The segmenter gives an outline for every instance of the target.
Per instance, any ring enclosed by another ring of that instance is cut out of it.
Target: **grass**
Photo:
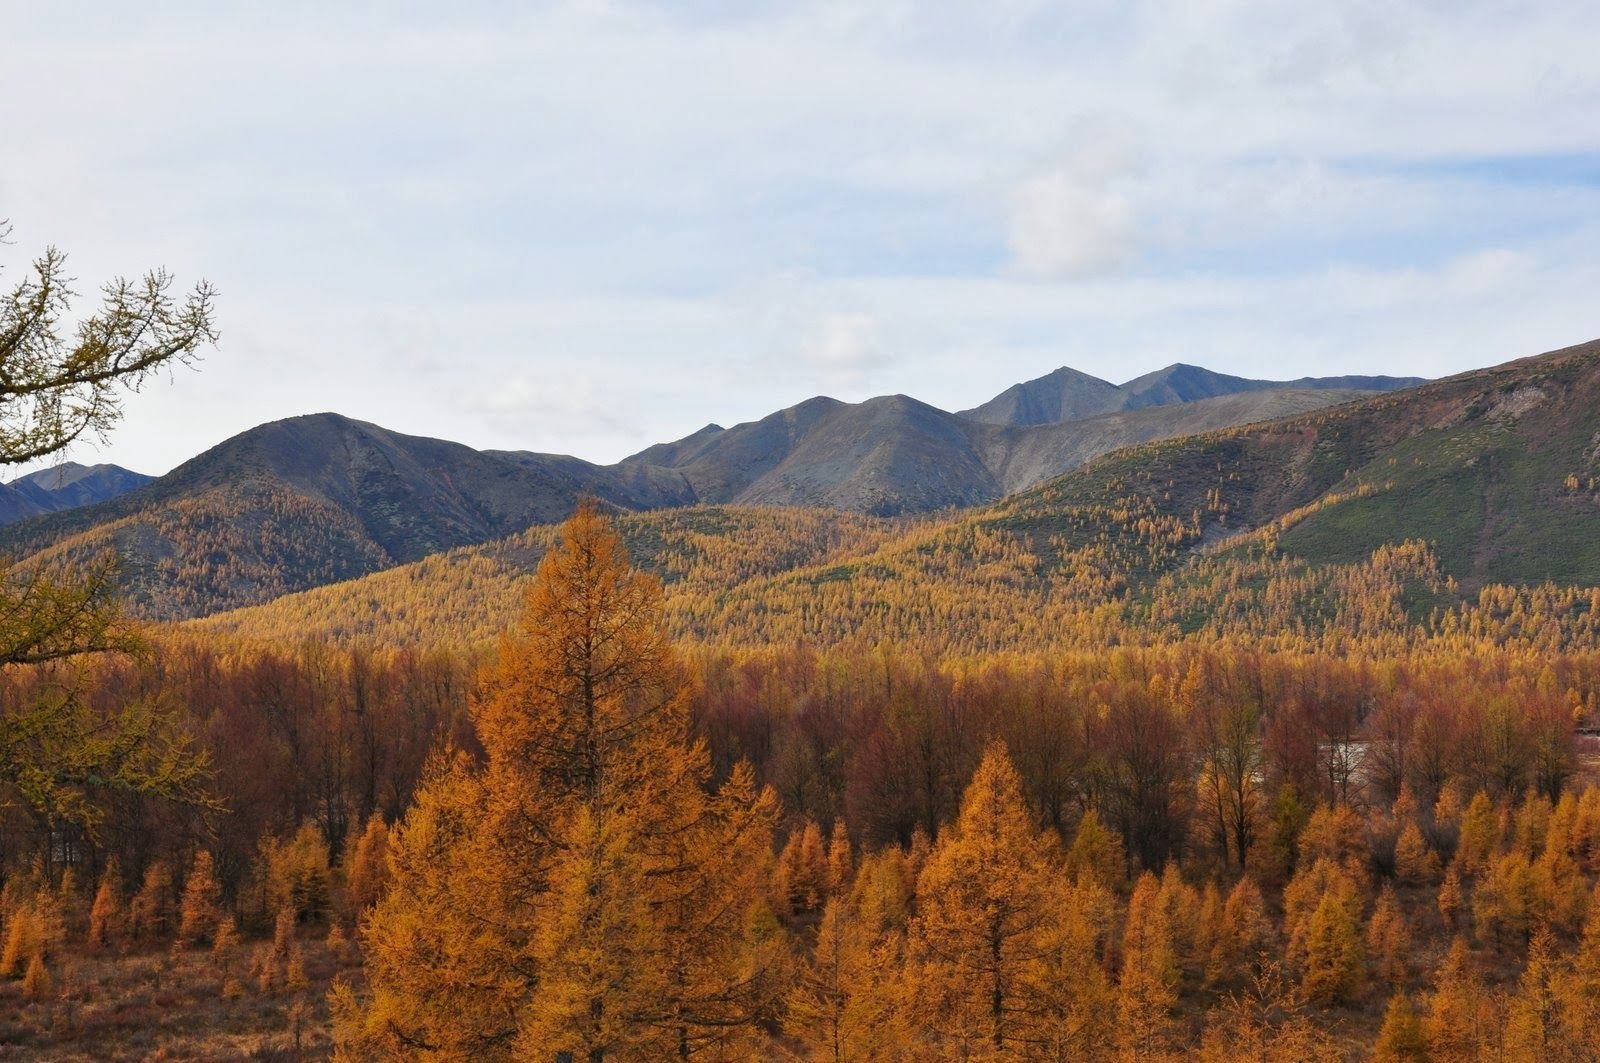
[[[253,942],[236,946],[221,966],[206,948],[177,953],[158,951],[137,952],[124,956],[73,949],[56,964],[54,999],[42,1004],[25,1000],[19,980],[0,981],[0,1059],[69,1061],[246,1060],[308,1061],[332,1058],[327,997],[333,978],[343,975],[359,981],[359,972],[330,953],[320,936],[302,938],[307,986],[295,991],[279,988],[263,991],[249,973]],[[244,992],[236,999],[224,999],[223,984],[229,978],[236,979]]]

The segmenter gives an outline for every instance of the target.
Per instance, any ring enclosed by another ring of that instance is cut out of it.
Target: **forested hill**
[[[104,503],[28,520],[0,530],[0,550],[36,563],[86,559],[112,550],[124,559],[127,588],[136,611],[155,616],[189,616],[270,599],[282,593],[358,576],[455,546],[480,542],[565,516],[584,491],[625,509],[691,502],[680,477],[651,470],[606,470],[567,456],[477,451],[460,444],[397,433],[327,412],[267,424],[232,438],[147,485]]]
[[[1595,618],[1586,592],[1519,585],[1600,585],[1600,485],[1593,482],[1600,425],[1600,343],[1592,343],[1357,403],[1262,425],[1210,433],[1123,450],[994,505],[899,524],[808,509],[700,508],[625,517],[619,525],[639,560],[669,582],[669,616],[682,638],[752,645],[885,640],[943,651],[987,652],[1075,643],[1246,633],[1258,638],[1319,639],[1327,635],[1431,636],[1473,624],[1494,631],[1507,596],[1562,612],[1549,638],[1586,641]],[[516,587],[552,539],[552,529],[536,528],[523,535],[204,621],[203,628],[263,639],[312,635],[416,643],[490,638],[515,613]]]
[[[677,443],[661,444],[613,466],[600,466],[564,455],[478,450],[447,441],[410,436],[327,412],[265,424],[226,441],[144,487],[97,504],[39,517],[0,529],[0,552],[39,563],[87,558],[110,551],[123,557],[131,606],[142,615],[169,619],[204,615],[404,564],[438,551],[493,540],[567,515],[580,493],[591,493],[619,510],[640,511],[697,503],[821,506],[876,515],[895,515],[985,504],[1129,444],[1303,412],[1370,394],[1333,388],[1277,388],[1208,397],[1080,420],[1020,427],[975,422],[899,395],[852,404],[821,398],[727,430],[711,426]]]
[[[1199,519],[1207,541],[1253,529],[1283,552],[1316,563],[1349,563],[1385,544],[1420,538],[1434,546],[1443,570],[1469,587],[1491,582],[1600,584],[1600,340],[1450,378],[1332,410],[1260,425],[1156,443],[1111,455],[1012,501],[1007,508],[1020,516],[1045,514],[1089,499],[1130,498],[1171,519]]]

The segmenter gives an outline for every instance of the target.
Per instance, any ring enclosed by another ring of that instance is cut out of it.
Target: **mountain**
[[[1545,645],[1595,636],[1592,586],[1600,585],[1600,351],[1599,341],[1393,393],[1260,423],[1127,447],[992,504],[902,524],[815,510],[701,507],[625,516],[618,523],[638,562],[663,576],[674,635],[726,645],[895,645],[962,654],[1223,635],[1293,647],[1364,635],[1404,642],[1423,632],[1495,640],[1540,615]],[[549,527],[198,622],[200,630],[268,640],[314,636],[418,644],[489,639],[516,615],[518,586],[554,538]]]
[[[1127,396],[1118,386],[1068,367],[1061,367],[1045,376],[1014,385],[979,407],[961,412],[960,416],[985,423],[1019,426],[1050,424],[1095,416],[1128,408]]]
[[[0,486],[0,526],[29,517],[93,504],[114,498],[148,482],[153,478],[112,464],[83,465],[75,462],[67,462],[17,478]]]
[[[1600,340],[1460,375],[1320,413],[1266,425],[1238,428],[1138,447],[1098,460],[1040,489],[1052,502],[1092,493],[1135,472],[1142,486],[1133,491],[1173,518],[1222,506],[1206,524],[1211,537],[1252,531],[1285,553],[1323,564],[1354,562],[1382,546],[1414,539],[1430,543],[1444,572],[1470,589],[1496,582],[1600,584]]]
[[[1276,390],[1392,391],[1421,384],[1423,379],[1379,376],[1302,377],[1292,381],[1255,380],[1217,373],[1195,366],[1178,363],[1117,385],[1066,367],[1039,378],[1010,387],[982,405],[960,413],[962,417],[983,423],[1019,426],[1050,424],[1120,411],[1190,402],[1227,395]]]
[[[129,600],[142,616],[186,618],[270,600],[277,596],[410,562],[441,550],[483,542],[567,515],[579,494],[588,492],[624,511],[703,503],[827,507],[882,517],[985,504],[1132,443],[1297,413],[1361,397],[1358,391],[1276,389],[1044,425],[985,425],[898,394],[852,404],[822,397],[729,429],[711,425],[677,442],[660,444],[609,467],[568,456],[473,449],[457,443],[409,436],[330,413],[293,418],[253,428],[191,460],[168,475],[106,502],[28,519],[0,530],[0,552],[37,562],[80,561],[112,550],[124,559]]]
[[[1130,411],[1052,424],[1017,426],[983,424],[901,395],[885,396],[853,404],[819,397],[761,419],[726,429],[710,426],[678,442],[657,445],[624,460],[617,469],[663,468],[683,476],[698,503],[824,506],[877,515],[891,515],[981,504],[1067,471],[1094,457],[1136,442],[1288,415],[1364,396],[1366,391],[1276,390],[1248,396],[1229,396],[1160,409]]]
[[[129,596],[138,611],[159,616],[194,614],[257,601],[329,581],[350,578],[458,545],[476,543],[566,515],[583,491],[623,508],[645,508],[693,501],[681,477],[651,469],[611,471],[562,455],[476,451],[461,444],[405,435],[327,412],[265,424],[229,439],[164,476],[107,502],[19,522],[0,530],[0,550],[29,560],[82,559],[114,550],[125,559]]]

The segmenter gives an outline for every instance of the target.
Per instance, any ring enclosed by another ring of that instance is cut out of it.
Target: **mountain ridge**
[[[1024,426],[1087,418],[1121,411],[1176,404],[1233,394],[1278,390],[1346,390],[1379,391],[1401,390],[1424,382],[1424,378],[1383,376],[1302,377],[1291,381],[1271,381],[1234,376],[1179,362],[1131,379],[1118,385],[1064,366],[1038,378],[1012,385],[984,404],[959,412],[959,416],[985,423]]]
[[[0,550],[39,563],[82,561],[110,550],[124,558],[129,597],[137,613],[164,618],[201,615],[418,560],[439,551],[484,542],[563,517],[584,493],[626,512],[696,504],[819,506],[884,517],[988,504],[1119,447],[1180,434],[1293,414],[1361,397],[1364,392],[1317,389],[1263,389],[1043,425],[1014,426],[979,423],[900,394],[847,403],[822,395],[730,429],[713,425],[603,467],[569,455],[475,450],[460,443],[403,434],[334,413],[307,414],[254,427],[185,462],[168,474],[107,501],[20,521],[0,530]]]
[[[18,477],[0,486],[0,526],[32,517],[107,501],[150,482],[154,478],[113,464],[101,463],[89,465],[68,461]]]
[[[668,586],[668,614],[676,636],[726,645],[889,643],[943,653],[982,653],[1099,639],[1240,635],[1293,647],[1330,633],[1442,634],[1514,629],[1519,601],[1578,587],[1559,609],[1567,633],[1583,637],[1597,622],[1590,587],[1600,584],[1600,350],[1598,340],[1391,393],[1265,422],[1146,443],[1103,455],[1070,472],[989,505],[897,525],[846,524],[832,540],[815,527],[830,511],[699,507],[622,516],[618,524],[642,566],[660,573]],[[337,640],[376,638],[404,644],[490,639],[516,615],[516,590],[556,534],[549,526],[258,607],[195,621],[197,630],[265,641],[308,632]],[[771,544],[793,541],[825,545],[779,554]]]

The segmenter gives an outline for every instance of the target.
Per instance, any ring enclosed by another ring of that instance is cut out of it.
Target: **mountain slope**
[[[1198,513],[1212,538],[1253,530],[1283,551],[1315,563],[1346,563],[1384,545],[1415,537],[1435,544],[1443,570],[1470,587],[1498,581],[1600,583],[1600,491],[1592,480],[1600,471],[1600,341],[1468,373],[1292,420],[1151,444],[1104,458],[1014,501],[1015,506],[1050,506],[1104,494],[1114,485],[1174,518]]]
[[[66,462],[22,476],[0,486],[0,525],[39,515],[93,504],[111,499],[148,483],[153,478],[112,464],[83,465],[75,462]]]
[[[852,404],[822,397],[730,429],[709,426],[684,440],[655,446],[614,466],[597,466],[569,456],[473,449],[445,441],[407,436],[333,414],[310,415],[262,425],[229,440],[153,482],[107,502],[23,521],[0,530],[0,550],[25,559],[78,561],[112,550],[124,558],[133,608],[147,616],[178,619],[265,601],[278,595],[359,576],[454,547],[484,542],[566,516],[580,493],[589,492],[625,511],[696,503],[822,506],[884,517],[985,504],[1130,443],[1294,413],[1350,399],[1361,393],[1326,390],[1272,390],[1054,424],[1020,427],[980,424],[901,395]]]
[[[1290,646],[1357,636],[1399,640],[1445,633],[1492,640],[1527,615],[1551,615],[1548,644],[1600,644],[1600,619],[1589,590],[1542,589],[1544,580],[1600,586],[1600,341],[1386,395],[1259,424],[1131,447],[992,505],[899,525],[837,523],[833,537],[797,536],[772,524],[780,512],[793,521],[820,520],[822,511],[694,509],[626,517],[621,528],[638,558],[668,579],[669,618],[678,637],[735,645],[880,643],[962,654],[1227,635]],[[314,635],[419,643],[488,639],[515,615],[517,581],[529,573],[553,532],[537,528],[513,541],[457,551],[410,566],[202,621],[200,628],[259,640]],[[741,566],[726,559],[792,536],[815,547]],[[661,520],[692,523],[698,537],[692,547],[657,528]],[[1479,600],[1477,588],[1509,583]]]
[[[1012,386],[983,405],[962,412],[959,416],[984,423],[1020,426],[1061,423],[1120,411],[1186,403],[1228,395],[1277,390],[1317,391],[1322,390],[1384,392],[1422,384],[1423,379],[1377,376],[1306,377],[1291,381],[1256,380],[1221,374],[1196,366],[1177,363],[1118,385],[1063,367],[1043,377]]]
[[[1156,409],[1124,412],[1052,424],[1016,426],[982,424],[901,395],[878,397],[855,405],[819,397],[759,420],[724,429],[711,426],[675,443],[658,445],[624,460],[620,469],[667,468],[682,476],[701,503],[827,506],[883,516],[983,504],[1074,468],[1101,454],[1142,441],[1279,417],[1364,396],[1366,392],[1325,390],[1271,390]]]
[[[81,559],[113,549],[126,560],[129,596],[137,610],[157,617],[194,615],[384,568],[454,546],[476,543],[566,515],[584,490],[625,508],[678,504],[691,500],[682,479],[656,470],[618,474],[566,456],[480,452],[456,443],[404,435],[330,413],[272,422],[234,437],[148,485],[104,503],[20,522],[0,531],[0,549],[34,560]]]

